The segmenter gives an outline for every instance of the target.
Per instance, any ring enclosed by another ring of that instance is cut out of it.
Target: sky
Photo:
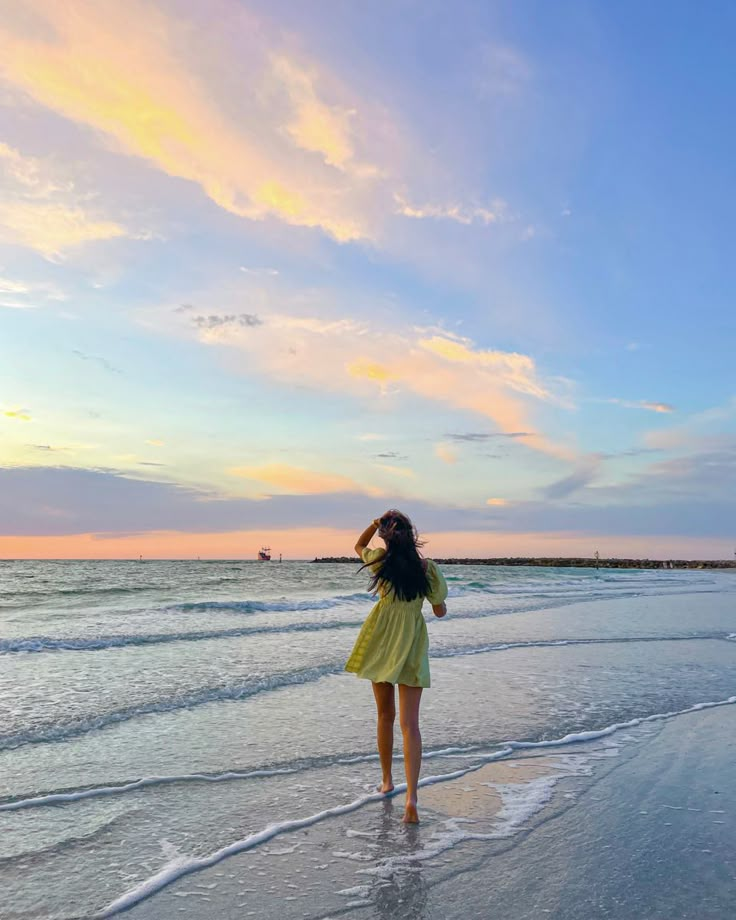
[[[736,549],[735,194],[733,3],[666,2],[377,0],[369,5],[333,0],[126,0],[0,0],[0,558],[253,557],[264,542],[288,559],[351,553],[357,534],[388,507],[408,512],[436,556],[557,555],[732,558]]]

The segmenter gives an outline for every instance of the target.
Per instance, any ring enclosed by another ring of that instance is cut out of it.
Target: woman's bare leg
[[[419,727],[419,709],[422,691],[421,687],[399,685],[400,723],[403,735],[404,759],[407,784],[405,816],[403,820],[407,823],[415,823],[419,821],[417,810],[417,791],[422,755],[422,745]]]
[[[396,712],[394,688],[392,684],[383,682],[379,683],[372,682],[373,690],[377,708],[377,743],[382,772],[382,781],[378,791],[385,793],[391,792],[394,788],[392,776],[392,764],[394,733],[394,724]]]

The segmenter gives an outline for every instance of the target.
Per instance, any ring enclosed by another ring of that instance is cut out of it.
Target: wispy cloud
[[[736,396],[733,396],[724,403],[691,414],[676,425],[647,432],[643,437],[646,448],[664,450],[682,449],[694,452],[702,449],[706,446],[711,447],[718,446],[723,440],[723,430],[736,416]]]
[[[602,460],[601,456],[596,454],[586,457],[573,473],[558,480],[542,488],[541,493],[546,499],[557,499],[566,497],[590,484],[595,478],[599,472]]]
[[[606,458],[625,457],[634,457],[647,455],[661,452],[661,448],[647,447],[638,447],[634,448],[631,448],[605,455]]]
[[[87,242],[113,239],[128,236],[126,229],[116,222],[96,218],[80,207],[70,207],[48,203],[19,201],[0,203],[0,234],[4,242],[17,243],[36,250],[52,259],[60,257],[64,251]]]
[[[199,328],[204,329],[213,329],[225,326],[232,325],[244,327],[252,327],[261,325],[262,321],[256,314],[248,313],[242,313],[238,314],[218,315],[215,314],[206,315],[199,315],[192,318],[192,323]]]
[[[241,266],[239,268],[241,272],[253,275],[265,275],[274,277],[279,275],[279,271],[274,268],[256,268]]]
[[[533,68],[530,58],[519,49],[507,44],[487,43],[482,46],[480,63],[476,83],[481,97],[510,96],[519,95],[527,88],[533,77]]]
[[[644,409],[658,413],[668,414],[676,411],[674,406],[667,403],[642,401],[638,408]]]
[[[502,438],[516,439],[521,438],[527,438],[533,436],[533,432],[523,431],[505,432],[481,433],[477,432],[455,433],[449,433],[445,436],[454,440],[470,442],[482,442],[493,439]]]
[[[713,508],[720,502],[726,507],[736,493],[736,435],[722,433],[678,443],[677,447],[689,450],[681,455],[658,460],[639,469],[620,483],[596,487],[597,498],[604,503],[624,506],[633,503],[639,504],[655,515],[657,507],[663,509],[669,505],[682,506],[678,513],[674,507],[669,510],[670,522],[666,532],[688,532],[679,528],[688,526],[688,519],[701,521],[706,524],[706,514],[721,518],[721,513]],[[710,513],[704,511],[707,506],[711,507]]]
[[[76,443],[64,446],[45,444],[29,444],[27,446],[35,450],[47,453],[59,453],[74,454],[79,451],[89,450],[93,449],[98,445],[94,445],[79,443]]]
[[[477,224],[488,225],[500,223],[509,219],[508,206],[503,200],[497,199],[488,206],[475,206],[459,203],[445,204],[427,203],[420,205],[410,204],[403,195],[396,193],[394,197],[397,213],[407,218],[418,219],[448,220],[465,225]]]
[[[670,404],[662,402],[656,402],[644,400],[636,401],[631,401],[615,398],[610,398],[604,401],[609,403],[619,405],[625,408],[638,409],[650,411],[663,414],[669,414],[675,412],[675,407]]]
[[[122,374],[123,372],[118,368],[111,364],[108,360],[101,356],[88,354],[75,348],[72,352],[76,357],[83,361],[95,363],[110,373],[117,374]]]
[[[57,302],[66,300],[67,296],[58,286],[52,283],[41,281],[33,281],[14,279],[6,277],[0,277],[0,306],[22,309],[29,309],[53,301]]]
[[[0,144],[0,181],[3,193],[0,202],[0,241],[34,249],[53,261],[60,259],[66,251],[88,242],[140,235],[104,215],[94,204],[81,201],[91,197],[82,195],[71,180],[60,178],[58,166],[34,157],[29,157],[5,144]]]

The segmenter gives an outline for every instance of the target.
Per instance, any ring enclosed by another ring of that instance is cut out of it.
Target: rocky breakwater
[[[548,567],[617,568],[626,569],[736,569],[736,560],[659,560],[647,559],[576,557],[498,557],[496,558],[435,558],[436,563],[443,565],[531,566]],[[341,556],[337,557],[319,557],[314,559],[313,563],[344,563],[361,564],[359,559],[354,556]]]

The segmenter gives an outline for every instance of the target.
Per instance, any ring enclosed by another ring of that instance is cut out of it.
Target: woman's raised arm
[[[354,548],[358,556],[362,558],[362,552],[368,545],[373,536],[379,527],[379,520],[375,519],[364,531],[360,536]]]

